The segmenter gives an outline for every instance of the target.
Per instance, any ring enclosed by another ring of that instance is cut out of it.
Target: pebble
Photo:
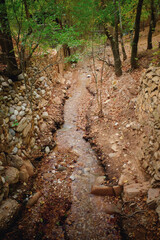
[[[25,115],[25,111],[20,111],[19,114],[19,116],[23,117]]]
[[[48,112],[43,112],[42,117],[44,119],[48,118]]]
[[[14,115],[17,116],[18,116],[19,113],[18,110],[14,110]]]
[[[8,79],[8,82],[11,86],[13,83],[14,82],[10,79]]]
[[[17,146],[16,148],[15,146],[14,149],[12,151],[13,154],[17,154],[18,150]]]
[[[14,130],[10,128],[9,131],[9,133],[13,136],[15,136],[15,131]]]
[[[5,87],[9,87],[9,84],[5,82],[2,82],[2,86]]]
[[[50,152],[50,148],[47,146],[45,149],[46,154],[48,154]]]
[[[10,118],[11,121],[15,121],[16,119],[16,115],[12,115]]]
[[[18,79],[19,81],[24,80],[24,75],[22,73],[18,75]]]

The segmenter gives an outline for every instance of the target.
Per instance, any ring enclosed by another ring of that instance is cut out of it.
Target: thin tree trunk
[[[117,51],[116,44],[115,45],[115,40],[111,34],[110,34],[109,30],[105,27],[105,33],[108,38],[110,42],[113,55],[114,59],[114,64],[115,72],[116,76],[120,76],[122,75],[121,62],[119,54],[119,51]]]
[[[123,29],[122,24],[121,9],[120,3],[118,0],[119,8],[119,14],[120,28],[120,37],[122,50],[123,58],[124,62],[127,58],[127,57],[124,46],[123,37]]]
[[[152,49],[152,34],[154,33],[156,25],[155,9],[154,4],[154,0],[151,0],[151,15],[150,24],[148,36],[148,42],[147,49]]]
[[[131,68],[134,69],[138,67],[137,59],[138,43],[139,39],[140,23],[141,14],[143,2],[143,0],[139,0],[137,8],[137,10],[135,24],[135,32],[132,44],[131,60]]]
[[[7,72],[11,75],[17,75],[17,72],[19,72],[18,67],[15,56],[14,50],[11,33],[10,27],[8,19],[6,7],[5,2],[5,0],[1,0],[1,7],[0,14],[1,14],[0,18],[2,29],[2,42],[1,44],[2,46],[5,50],[7,66]]]

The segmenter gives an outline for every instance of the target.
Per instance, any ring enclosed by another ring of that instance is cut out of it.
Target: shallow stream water
[[[71,212],[66,221],[65,227],[66,233],[66,239],[75,240],[103,240],[120,239],[119,231],[116,228],[115,218],[112,214],[112,217],[105,213],[105,197],[100,196],[96,196],[91,193],[91,188],[95,180],[99,176],[103,176],[104,174],[103,170],[98,161],[95,154],[91,148],[90,144],[83,139],[84,132],[77,129],[78,112],[81,102],[87,93],[86,85],[88,80],[86,71],[79,71],[75,74],[74,72],[73,77],[77,78],[76,86],[75,86],[71,97],[66,101],[64,111],[64,124],[62,128],[57,133],[56,140],[58,149],[70,149],[74,153],[78,154],[78,159],[73,173],[71,177],[72,181],[72,201]],[[73,81],[76,79],[72,79]]]

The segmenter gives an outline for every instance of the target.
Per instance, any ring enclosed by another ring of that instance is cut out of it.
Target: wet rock
[[[7,229],[13,221],[14,219],[17,215],[20,209],[20,205],[16,200],[8,199],[0,206],[0,230],[3,231]]]
[[[8,184],[14,184],[18,182],[19,180],[19,172],[16,168],[12,167],[8,167],[5,173],[5,179]]]
[[[91,194],[102,196],[114,196],[114,192],[112,187],[108,186],[96,186],[94,185],[91,190]]]
[[[144,182],[142,183],[138,183],[127,185],[124,186],[124,198],[132,198],[140,196],[147,194],[148,188],[149,190],[150,184],[148,182]]]

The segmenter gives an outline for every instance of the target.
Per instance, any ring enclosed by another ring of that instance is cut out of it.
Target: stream
[[[101,240],[120,239],[119,233],[115,223],[114,215],[109,216],[109,215],[105,213],[105,197],[100,196],[96,196],[90,193],[93,184],[98,176],[103,176],[104,174],[103,170],[98,161],[95,154],[92,150],[90,144],[83,139],[84,132],[81,130],[77,130],[78,109],[81,103],[81,101],[87,93],[86,85],[90,78],[87,78],[87,74],[90,74],[85,71],[81,70],[72,76],[77,78],[77,82],[75,87],[70,98],[66,101],[64,111],[64,124],[62,128],[57,133],[56,139],[57,145],[59,150],[64,148],[69,149],[74,153],[78,154],[78,159],[73,173],[70,178],[72,179],[72,201],[71,212],[66,222],[65,227],[66,235],[66,239],[77,240]],[[66,224],[69,222],[71,224]]]

